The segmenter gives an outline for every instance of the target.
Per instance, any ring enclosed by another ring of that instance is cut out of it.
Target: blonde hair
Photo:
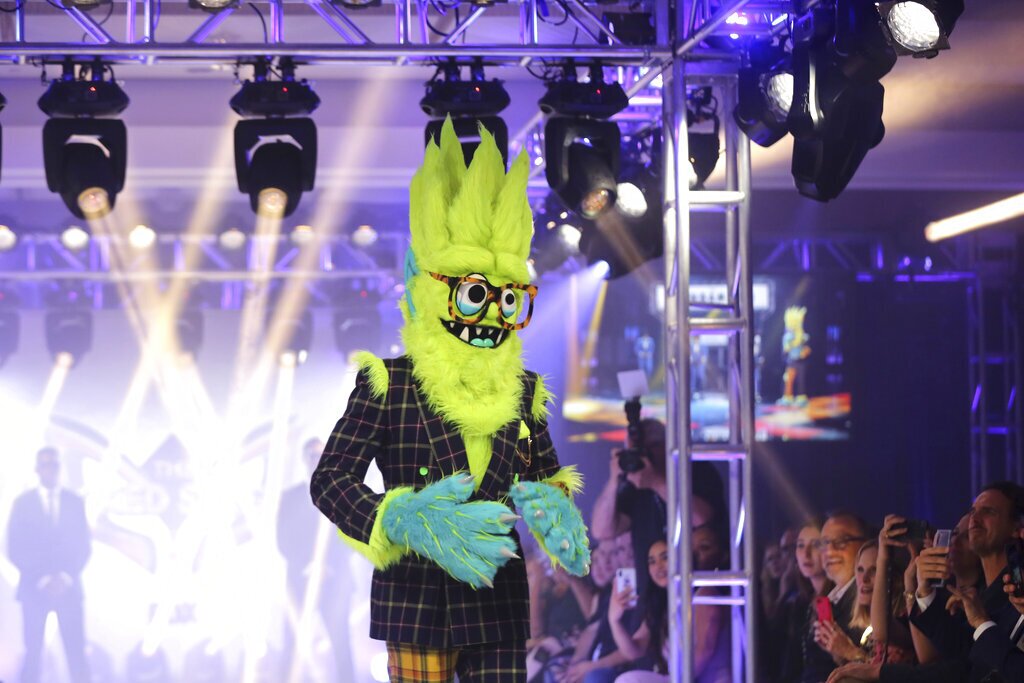
[[[854,609],[850,621],[850,626],[858,629],[865,629],[871,624],[870,603],[866,606],[860,604],[855,601]],[[862,545],[857,555],[856,562],[859,563],[862,555],[866,550],[875,549],[877,550],[878,546],[877,540],[871,540]],[[885,580],[885,577],[880,577],[876,575],[875,580]]]

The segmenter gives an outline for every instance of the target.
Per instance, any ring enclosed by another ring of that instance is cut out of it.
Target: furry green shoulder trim
[[[366,373],[370,384],[372,397],[379,399],[385,396],[389,387],[389,373],[382,359],[369,352],[364,351],[355,354],[354,359],[357,366],[360,370]]]
[[[531,407],[531,415],[535,421],[546,420],[549,414],[548,403],[554,399],[554,395],[547,389],[543,376],[537,373],[532,406]]]

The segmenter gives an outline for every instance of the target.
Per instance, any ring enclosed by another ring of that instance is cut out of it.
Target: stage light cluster
[[[833,0],[817,4],[804,14],[790,18],[790,31],[770,40],[751,39],[743,48],[743,65],[739,73],[739,100],[733,114],[737,123],[755,143],[768,148],[790,133],[793,137],[792,174],[800,194],[823,202],[833,199],[845,189],[868,152],[882,141],[885,131],[882,119],[884,89],[880,81],[893,67],[899,54],[930,58],[950,47],[948,37],[963,9],[963,0],[902,0],[874,3],[861,0]]]

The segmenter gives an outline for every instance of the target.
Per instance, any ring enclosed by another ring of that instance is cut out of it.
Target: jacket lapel
[[[507,494],[512,482],[512,473],[518,445],[520,421],[528,414],[533,398],[533,383],[528,375],[524,375],[522,399],[519,416],[499,430],[492,442],[492,455],[487,471],[484,476],[478,493],[479,497],[488,500],[499,500]]]
[[[414,381],[416,398],[422,421],[426,429],[431,449],[443,476],[448,476],[460,471],[469,472],[469,463],[464,443],[454,425],[449,424],[432,410],[427,400],[423,395],[418,383]]]

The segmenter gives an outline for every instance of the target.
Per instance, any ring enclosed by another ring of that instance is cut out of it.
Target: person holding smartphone
[[[1024,524],[1024,489],[1011,482],[996,482],[983,488],[974,501],[968,516],[967,531],[968,547],[980,558],[982,589],[967,585],[936,587],[935,582],[947,582],[950,578],[950,548],[938,546],[924,549],[916,560],[917,578],[911,621],[936,647],[943,660],[918,668],[897,664],[852,665],[838,669],[828,682],[835,683],[843,675],[862,681],[936,683],[950,681],[982,681],[994,672],[999,673],[1005,662],[997,657],[1003,651],[1019,616],[1004,590],[1003,577],[1006,573],[1006,543],[1019,535]]]

